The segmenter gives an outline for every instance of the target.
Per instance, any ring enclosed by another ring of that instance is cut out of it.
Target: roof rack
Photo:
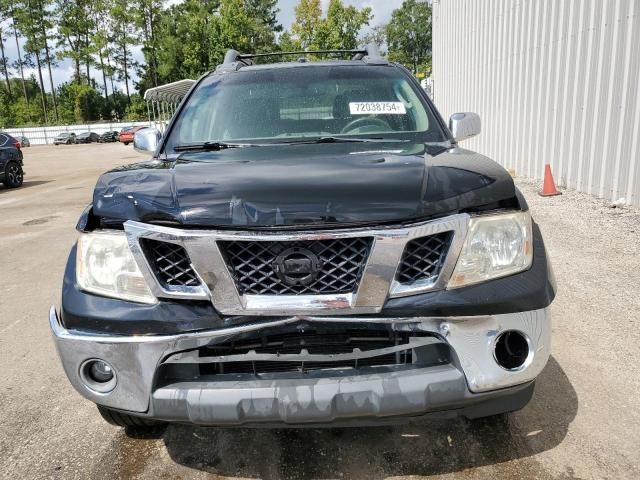
[[[380,54],[376,44],[371,43],[364,47],[356,49],[336,50],[309,50],[278,52],[262,53],[242,54],[232,48],[226,52],[223,63],[217,69],[218,71],[223,70],[227,71],[232,70],[238,70],[245,66],[254,65],[252,59],[262,57],[319,54],[348,54],[352,56],[352,60],[362,60],[366,63],[375,64],[386,64],[387,62]]]

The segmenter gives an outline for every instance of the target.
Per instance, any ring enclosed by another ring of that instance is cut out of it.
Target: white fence
[[[134,126],[152,126],[152,123],[148,122],[130,122],[108,123],[83,124],[60,126],[34,127],[16,128],[11,128],[2,130],[15,137],[26,137],[29,141],[31,145],[43,145],[52,144],[54,139],[58,134],[66,132],[72,132],[78,134],[89,131],[101,134],[110,131],[120,131],[122,128]]]

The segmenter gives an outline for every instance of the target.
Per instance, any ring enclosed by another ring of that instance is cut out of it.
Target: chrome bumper
[[[54,307],[49,312],[50,327],[65,371],[73,386],[87,399],[104,406],[170,420],[185,420],[203,424],[238,424],[255,421],[300,423],[332,421],[336,419],[371,415],[381,417],[421,413],[445,405],[470,403],[479,394],[527,383],[535,379],[545,366],[550,353],[551,324],[548,308],[533,311],[490,316],[409,318],[299,317],[271,320],[217,330],[166,336],[106,336],[66,330],[60,323]],[[459,367],[452,364],[390,373],[331,378],[312,376],[304,380],[268,380],[213,382],[202,384],[195,382],[154,389],[154,376],[159,365],[171,354],[204,346],[217,337],[301,322],[330,322],[389,323],[397,330],[408,329],[437,333],[455,352]],[[493,345],[499,334],[506,330],[518,330],[527,336],[533,353],[523,369],[508,372],[496,363],[493,356]],[[80,367],[86,360],[92,358],[106,360],[116,371],[116,386],[110,393],[98,393],[88,388],[81,380]]]

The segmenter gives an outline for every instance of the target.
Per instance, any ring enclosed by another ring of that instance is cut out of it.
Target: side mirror
[[[451,116],[449,122],[449,128],[453,136],[456,141],[461,141],[479,134],[481,131],[481,121],[478,114],[470,112],[463,112],[461,113],[456,113]]]
[[[135,133],[133,141],[134,148],[137,152],[144,153],[154,154],[160,142],[161,136],[162,136],[159,130],[154,128],[145,128]]]

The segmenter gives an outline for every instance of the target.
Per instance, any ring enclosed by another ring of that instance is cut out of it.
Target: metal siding
[[[464,142],[464,146],[487,155],[519,175],[542,178],[544,163],[550,163],[558,184],[596,195],[614,201],[624,198],[625,203],[640,206],[640,20],[640,0],[433,0],[433,69],[435,102],[445,118],[458,111],[475,111],[482,116],[483,130],[482,135]]]

